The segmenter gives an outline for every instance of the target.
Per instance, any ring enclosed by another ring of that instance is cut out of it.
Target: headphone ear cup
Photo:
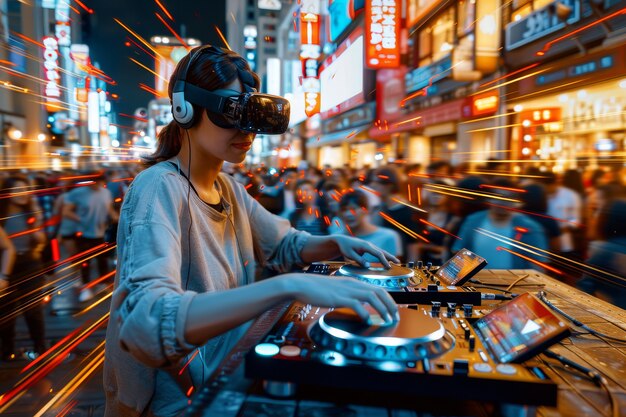
[[[172,94],[172,114],[174,119],[179,126],[184,129],[188,129],[192,127],[194,123],[194,112],[192,104],[185,100],[184,99],[184,92],[176,92]]]

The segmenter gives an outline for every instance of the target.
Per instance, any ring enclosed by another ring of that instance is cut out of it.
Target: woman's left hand
[[[342,255],[357,262],[362,266],[367,268],[371,264],[365,260],[364,254],[368,253],[379,259],[382,264],[386,269],[391,267],[388,260],[398,263],[401,263],[396,257],[391,254],[364,240],[349,236],[334,236],[334,240],[338,247]]]

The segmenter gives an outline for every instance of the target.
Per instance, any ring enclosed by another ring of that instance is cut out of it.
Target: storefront
[[[517,91],[507,104],[507,110],[515,113],[510,131],[512,158],[552,166],[556,171],[579,167],[597,167],[618,159],[626,149],[625,143],[626,121],[626,75],[623,70],[626,65],[626,44],[616,48],[601,51],[581,57],[550,63],[549,68],[539,76],[525,80],[511,86],[511,91]]]

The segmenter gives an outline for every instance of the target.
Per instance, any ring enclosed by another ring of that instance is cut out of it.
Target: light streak
[[[147,84],[140,83],[139,86],[142,89],[158,97],[164,98],[168,98],[166,94],[162,94],[157,91],[154,89],[146,85]]]
[[[498,172],[478,171],[466,171],[464,172],[468,174],[483,175],[508,176],[511,177],[534,178],[547,178],[544,176],[536,175],[514,174],[502,173]]]
[[[576,34],[586,30],[592,27],[605,21],[626,13],[626,8],[623,8],[609,15],[596,19],[592,22],[586,25],[571,31],[564,35],[550,41],[545,44],[542,50],[536,52],[536,55],[542,56],[555,44],[561,41],[569,38]]]
[[[90,14],[93,14],[93,9],[89,8],[83,3],[79,0],[74,0],[78,5]],[[65,0],[68,1],[69,3],[69,0]],[[64,0],[59,0],[62,1]]]
[[[444,233],[457,239],[461,240],[463,239],[458,236],[457,236],[446,230],[438,226],[423,219],[419,219],[420,221],[421,222],[430,226]]]
[[[523,125],[520,123],[516,123],[514,124],[504,125],[500,126],[485,128],[469,130],[466,132],[470,133],[488,131],[501,129],[520,126]]]
[[[519,193],[525,193],[528,191],[524,189],[523,189],[508,187],[498,186],[486,184],[481,184],[480,183],[479,188],[485,188],[498,189],[516,192]]]
[[[481,118],[477,118],[461,122],[458,123],[460,124],[467,124],[479,122],[492,119],[509,116],[514,114],[518,114],[514,110],[513,112],[509,112]],[[466,153],[483,153],[480,151],[475,151],[473,152],[463,152]],[[488,151],[491,152],[502,152],[497,150],[495,151]]]
[[[195,357],[196,356],[197,356],[199,352],[199,347],[198,350],[197,348],[189,359],[184,365],[178,373],[179,376],[183,374],[185,370]]]
[[[1,396],[0,397],[0,407],[4,405],[17,395],[19,393],[29,388],[39,381],[52,371],[57,366],[63,361],[68,353],[81,343],[102,325],[107,323],[109,318],[109,313],[107,312],[106,314],[91,325],[86,329],[63,350],[53,357],[45,364],[21,380],[11,389]]]
[[[217,25],[214,25],[214,27],[222,41],[228,50],[232,50],[226,39]]]
[[[509,77],[525,71],[533,68],[541,64],[538,62],[512,72],[500,77],[493,80],[485,83],[479,86],[479,88],[481,88],[492,84],[496,82]]]
[[[429,213],[425,210],[408,203],[403,201],[396,198],[391,198],[391,200],[395,202],[406,206],[413,209],[424,213]]]
[[[163,59],[163,58],[152,45],[151,45],[144,39],[139,35],[122,23],[119,19],[115,18],[113,20],[121,26],[138,40],[151,51],[157,56]]]
[[[64,401],[88,378],[96,371],[100,368],[104,361],[105,350],[103,341],[89,354],[94,356],[78,373],[75,377],[70,380],[64,387],[57,392],[55,396],[38,411],[33,417],[42,417],[55,403]]]
[[[580,228],[584,228],[584,225],[579,223],[574,222],[564,219],[554,217],[547,215],[542,214],[524,210],[510,207],[503,206],[496,204],[491,203],[487,203],[487,205],[505,209],[526,214],[555,220],[559,222],[570,224]]]
[[[394,225],[405,233],[414,238],[418,238],[426,242],[426,243],[430,243],[430,241],[395,220],[386,214],[382,212],[379,212],[379,215],[384,219],[393,225]]]
[[[155,12],[155,14],[157,17],[183,46],[189,51],[189,49],[190,49],[188,45],[180,35],[162,18],[160,14]],[[158,0],[154,0],[157,1],[158,3]]]
[[[377,196],[378,196],[382,195],[378,192],[374,190],[369,187],[362,185],[360,185],[359,188],[363,189],[363,190],[373,194]]]
[[[406,123],[410,123],[410,122],[418,120],[422,118],[422,116],[418,116],[407,120],[405,120],[394,124],[397,126]]]
[[[156,3],[170,20],[174,21],[174,19],[173,17],[170,13],[159,0],[155,0]]]
[[[526,75],[521,77],[519,77],[501,84],[482,90],[479,91],[470,95],[471,96],[473,96],[481,94],[485,92],[493,90],[522,80],[528,78],[533,77],[547,71],[552,69],[552,67],[549,67]]]
[[[138,61],[131,57],[130,60],[137,65],[149,72],[162,80],[167,83],[169,83],[169,80],[166,79],[156,72],[146,66]],[[133,116],[128,116],[131,117],[135,117]]]
[[[109,298],[112,297],[113,292],[111,291],[112,292],[108,292],[102,297],[88,306],[84,309],[72,315],[73,317],[77,317],[82,315],[91,310]],[[107,291],[108,289],[112,289],[114,284],[113,283],[106,287]]]
[[[559,270],[539,261],[535,260],[531,258],[516,252],[508,249],[498,245],[497,250],[503,250],[521,258],[537,265],[548,270],[563,276],[563,272],[559,271]]]
[[[589,80],[590,79],[586,78],[567,83],[561,84],[557,86],[549,88],[547,88],[520,96],[516,97],[514,101],[522,100],[523,99],[534,96],[538,94],[542,94],[553,90],[562,90],[563,88]]]
[[[446,186],[435,184],[425,184],[425,187],[445,190],[449,191],[454,192],[482,197],[493,199],[518,203],[520,200],[504,197],[494,193],[482,193],[457,187]]]

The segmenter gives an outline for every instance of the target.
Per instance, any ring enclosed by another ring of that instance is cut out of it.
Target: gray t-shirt
[[[64,198],[66,203],[75,204],[75,212],[81,218],[78,227],[83,237],[92,239],[99,238],[103,238],[108,225],[109,215],[109,210],[112,203],[112,193],[107,189],[102,187],[95,190],[88,186],[84,186],[75,189],[67,193]]]
[[[244,187],[226,174],[219,174],[215,185],[222,196],[223,212],[206,205],[192,190],[188,195],[188,183],[169,162],[162,162],[140,173],[130,186],[121,210],[118,232],[118,266],[107,331],[104,370],[104,384],[107,400],[105,417],[138,416],[148,408],[155,415],[161,417],[177,415],[188,402],[189,376],[198,389],[203,377],[207,378],[240,337],[246,326],[241,326],[211,340],[203,347],[193,346],[184,338],[184,326],[190,304],[197,293],[223,291],[253,282],[257,264],[266,264],[276,270],[284,271],[301,262],[300,253],[309,235],[291,228],[288,221],[270,213],[248,194]],[[179,372],[197,348],[201,351],[189,364],[181,376],[188,381],[180,381]]]

